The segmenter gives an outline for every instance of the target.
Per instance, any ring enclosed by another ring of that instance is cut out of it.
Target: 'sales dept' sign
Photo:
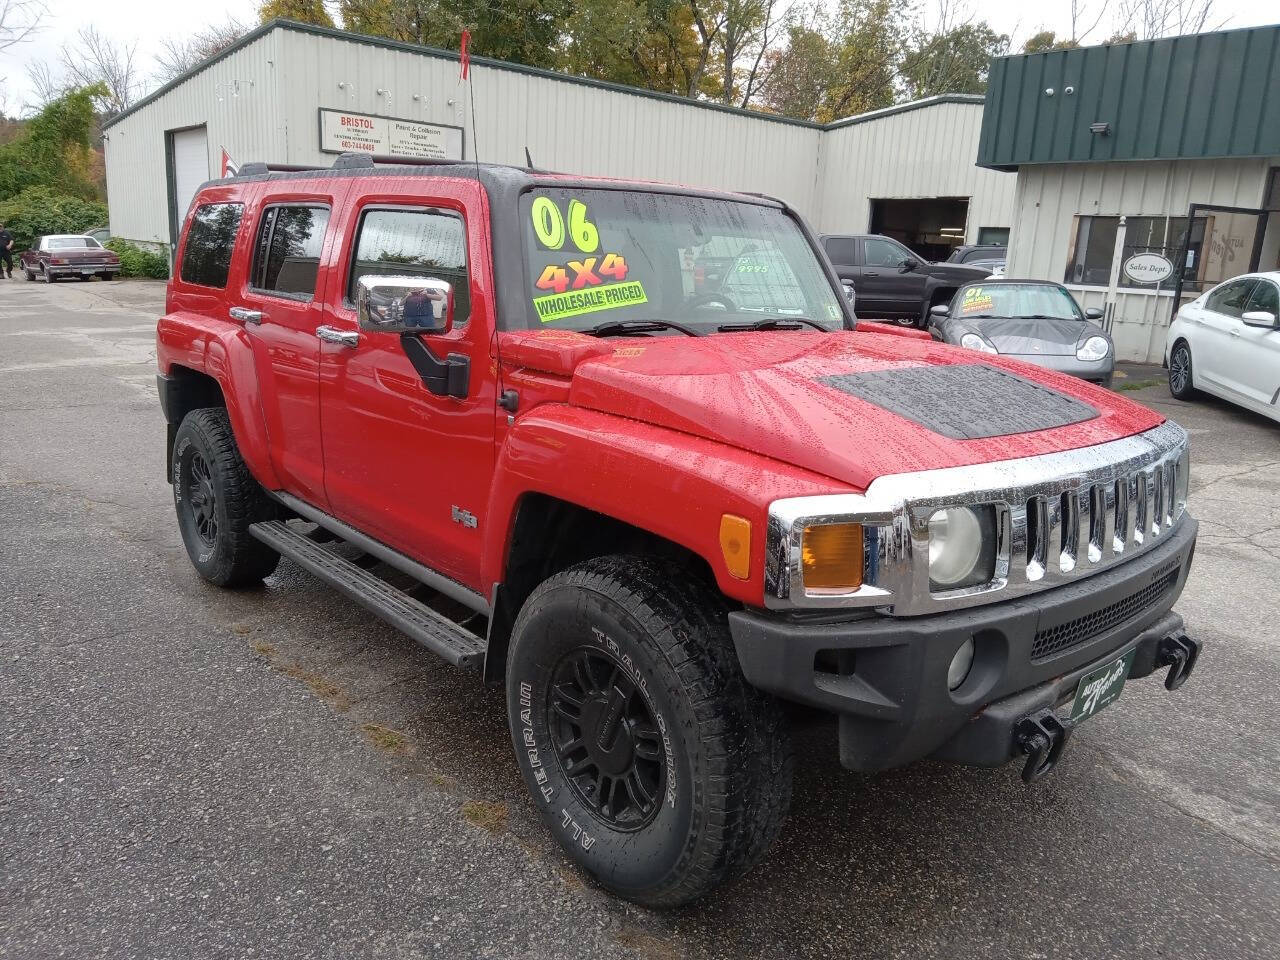
[[[463,159],[463,130],[459,127],[325,109],[320,109],[320,150],[329,153],[362,152],[376,155],[434,159]]]

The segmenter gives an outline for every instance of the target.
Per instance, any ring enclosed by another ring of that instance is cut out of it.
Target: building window
[[[226,287],[232,253],[244,206],[238,203],[203,204],[192,214],[187,233],[180,274],[182,282],[221,289]]]
[[[1119,217],[1096,217],[1080,216],[1075,218],[1075,242],[1070,256],[1065,278],[1065,283],[1095,286],[1108,286],[1110,279],[1116,238],[1119,222]]]
[[[262,221],[253,271],[253,286],[258,290],[308,300],[314,296],[321,249],[330,212],[325,208],[305,206],[282,206],[267,208]]]
[[[1007,246],[1009,240],[1010,228],[980,227],[977,236],[977,245]]]
[[[467,274],[465,230],[460,216],[435,210],[373,209],[363,215],[357,237],[354,261],[350,274],[348,297],[354,303],[356,281],[363,275],[405,275],[446,281],[453,286],[455,324],[464,324],[469,316],[469,282]]]

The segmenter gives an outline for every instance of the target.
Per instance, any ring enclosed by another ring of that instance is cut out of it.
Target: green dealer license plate
[[[1079,681],[1070,716],[1071,722],[1076,723],[1087,719],[1112,703],[1119,697],[1130,671],[1135,652],[1131,651],[1124,656],[1086,675]]]

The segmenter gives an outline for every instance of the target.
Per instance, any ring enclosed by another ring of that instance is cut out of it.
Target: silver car
[[[929,329],[934,339],[983,352],[1004,355],[1069,374],[1106,386],[1111,386],[1116,356],[1111,338],[1096,322],[1103,314],[1097,309],[1082,310],[1067,288],[1049,281],[995,279],[961,286],[949,304],[937,305],[930,312]]]

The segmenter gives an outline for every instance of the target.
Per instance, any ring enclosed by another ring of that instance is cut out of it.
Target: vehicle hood
[[[963,283],[986,279],[992,274],[990,269],[965,264],[945,262],[928,263],[923,269],[931,276]]]
[[[1087,328],[1096,326],[1083,320],[1065,319],[1040,319],[993,318],[963,321],[990,342],[1002,353],[1021,355],[1075,355],[1077,343],[1085,336]],[[1096,333],[1101,334],[1102,330],[1095,327]]]
[[[504,335],[499,347],[503,363],[571,377],[568,401],[574,405],[668,428],[770,457],[863,489],[881,475],[1025,457],[1097,444],[1147,430],[1161,423],[1163,417],[1118,395],[1070,377],[1020,362],[917,339],[876,333],[787,331],[726,334],[696,338],[673,336],[601,340],[558,330]],[[1031,390],[1042,413],[1071,408],[1080,419],[1064,425],[974,438],[955,437],[925,423],[955,417],[958,395],[998,420],[1010,405],[986,396],[984,382],[1018,380],[1023,390]],[[911,382],[913,394],[879,389],[882,380],[891,386]]]

